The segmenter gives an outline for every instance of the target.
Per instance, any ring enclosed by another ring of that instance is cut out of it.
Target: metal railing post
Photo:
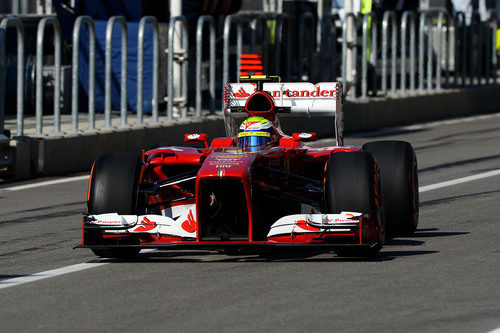
[[[258,14],[253,17],[250,22],[251,37],[250,40],[250,53],[256,53],[256,39],[257,31],[259,23],[261,23],[264,31],[263,36],[264,34],[263,52],[262,57],[263,55],[263,65],[264,73],[266,73],[268,69],[267,65],[269,53],[269,37],[267,25],[267,20],[276,18],[276,15],[271,13],[264,13],[262,14]]]
[[[362,32],[362,51],[361,62],[362,66],[361,81],[361,98],[367,98],[368,86],[367,82],[368,78],[368,62],[367,55],[369,51],[369,56],[370,64],[375,68],[376,57],[377,47],[377,33],[376,17],[374,12],[363,15]],[[376,77],[372,80],[374,92],[376,95]],[[370,28],[370,20],[371,22],[371,34],[370,43],[368,40],[368,36]]]
[[[106,30],[105,62],[105,127],[108,128],[112,125],[111,117],[112,99],[112,69],[111,65],[112,49],[112,39],[114,27],[116,23],[120,24],[121,34],[121,96],[120,105],[121,125],[126,127],[127,123],[127,61],[128,55],[127,28],[126,19],[122,16],[113,16],[108,20]]]
[[[13,14],[20,14],[20,1],[18,0],[11,0],[11,9]]]
[[[146,24],[150,23],[153,30],[153,55],[152,70],[153,74],[152,79],[152,123],[158,123],[158,89],[159,79],[158,75],[159,65],[159,25],[157,19],[152,16],[146,16],[141,19],[139,24],[138,37],[137,66],[137,124],[143,124],[144,100],[144,41]]]
[[[347,24],[349,20],[353,20],[353,24],[356,30],[358,23],[357,18],[355,14],[351,12],[352,13],[346,13],[342,26],[342,63],[341,68],[342,74],[342,80],[344,87],[344,94],[346,95],[349,90],[351,98],[356,98],[356,84],[357,79],[356,66],[356,60],[353,64],[354,68],[353,78],[353,82],[347,82],[347,53],[348,48],[353,48],[353,58],[357,60],[357,50],[356,46],[358,41],[357,40],[357,33],[353,34],[353,40],[352,44],[347,42]]]
[[[224,22],[223,41],[223,72],[222,85],[229,83],[229,55],[230,51],[229,49],[230,39],[231,25],[233,22],[237,24],[237,73],[237,78],[239,78],[240,68],[240,61],[242,50],[242,31],[241,16],[237,14],[232,14],[227,16],[226,17]]]
[[[496,33],[498,26],[497,15],[495,10],[488,10],[489,18],[487,22],[488,26],[488,43],[486,44],[491,50],[486,51],[491,55],[488,57],[487,68],[487,82],[489,83],[491,77],[494,85],[496,84],[497,66],[498,58],[497,60],[496,43]]]
[[[454,83],[454,87],[458,87],[458,69],[460,63],[461,71],[461,85],[464,86],[466,78],[465,76],[466,66],[465,51],[466,39],[465,16],[464,12],[457,12],[454,19],[455,27],[455,52],[454,56],[455,60]],[[460,32],[461,38],[459,38],[459,23],[460,21]]]
[[[83,24],[87,24],[89,31],[89,94],[88,107],[89,129],[94,129],[95,125],[95,25],[93,19],[88,16],[79,16],[75,22],[73,33],[73,43],[72,66],[72,131],[78,131],[79,96],[79,64],[80,38],[81,28]]]
[[[0,28],[5,29],[6,32],[9,27],[16,27],[17,37],[17,100],[16,98],[17,104],[17,136],[23,136],[24,126],[24,52],[25,48],[24,41],[24,26],[20,18],[4,18],[0,24]],[[0,103],[5,103],[5,94],[4,97]]]
[[[283,73],[281,61],[281,55],[283,43],[283,35],[286,34],[286,52],[286,68],[284,72],[285,73],[284,80],[289,80],[291,73],[291,61],[289,60],[291,56],[291,46],[290,35],[289,31],[285,31],[284,26],[288,28],[290,27],[289,22],[290,24],[289,16],[285,13],[281,13],[283,14],[278,15],[276,25],[276,34],[275,57],[275,69],[277,73]]]
[[[59,22],[58,20],[52,17],[44,17],[39,23],[37,33],[36,58],[36,134],[39,135],[43,134],[43,126],[42,122],[43,112],[43,56],[44,36],[45,30],[47,25],[51,25],[54,30],[54,51],[55,55],[54,66],[54,75],[55,79],[54,88],[54,130],[56,133],[60,132],[60,94],[61,72],[61,32]]]
[[[4,28],[0,28],[0,135],[3,135],[4,131],[5,119],[5,98],[6,92],[5,94],[6,84],[6,71],[5,56],[6,58],[5,49],[6,32]]]
[[[309,61],[308,71],[308,75],[306,80],[311,80],[313,64],[314,44],[315,39],[314,32],[314,18],[311,12],[305,12],[300,15],[298,27],[298,50],[297,54],[298,78],[301,82],[304,79],[302,74],[303,68],[303,57],[304,35],[304,30],[307,22],[307,24],[309,31],[309,45],[307,50]]]
[[[446,79],[445,83],[447,87],[449,83],[449,54],[450,42],[449,33],[450,27],[449,20],[450,22],[450,17],[448,13],[442,10],[438,11],[437,28],[437,32],[438,36],[437,45],[436,75],[436,89],[439,90],[441,89],[441,71],[442,61],[443,39],[443,33],[442,29],[443,17],[446,16],[446,24],[447,30],[445,62],[446,74]]]
[[[215,110],[215,69],[216,65],[215,44],[215,22],[212,16],[204,15],[198,19],[196,37],[196,110],[196,116],[201,118],[202,114],[201,67],[203,52],[203,29],[205,24],[207,24],[209,28],[209,37],[210,41],[209,52],[209,81],[210,103],[210,114],[214,114]]]
[[[430,21],[426,23],[428,12],[423,12],[420,14],[419,27],[419,91],[424,92],[424,87],[425,75],[424,66],[425,58],[424,47],[425,29],[427,28],[428,32],[427,37],[427,89],[429,92],[432,88],[432,27]]]
[[[336,54],[336,48],[337,44],[336,40],[337,38],[335,26],[335,20],[337,17],[337,15],[329,13],[322,16],[319,26],[321,31],[319,42],[322,44],[318,45],[318,51],[320,58],[320,80],[323,80],[323,74],[330,73],[329,77],[327,74],[327,80],[335,81],[336,77],[336,70],[335,66]],[[325,59],[328,52],[331,57],[331,66],[329,71],[327,73],[325,66]],[[327,50],[329,45],[329,52]]]
[[[415,12],[409,11],[405,11],[402,16],[401,23],[401,62],[400,75],[401,93],[406,93],[406,67],[407,61],[406,40],[408,28],[408,20],[411,22],[409,23],[410,27],[409,60],[410,62],[410,82],[409,86],[410,92],[415,92],[415,49],[416,51],[415,42],[416,31],[415,27],[416,21],[416,16]]]
[[[482,26],[480,14],[478,10],[473,12],[471,19],[471,29],[470,46],[471,54],[470,58],[471,62],[470,83],[472,85],[481,85],[481,74],[482,48],[481,35],[482,31],[481,26]],[[477,77],[477,83],[474,82]]]
[[[427,91],[431,92],[433,85],[433,81],[432,83],[433,75],[433,70],[432,66],[433,62],[433,37],[432,24],[429,24],[428,36],[427,43],[427,51],[428,55],[427,60]]]
[[[174,63],[174,59],[180,63],[182,63],[182,83],[179,100],[180,104],[181,112],[181,118],[186,118],[187,114],[187,98],[188,94],[187,89],[187,65],[185,62],[188,58],[187,53],[189,48],[188,41],[187,19],[183,16],[177,16],[170,19],[168,34],[168,59],[167,63],[168,67],[168,85],[167,92],[168,96],[167,113],[167,120],[173,120],[173,108],[175,100],[174,95],[174,72],[173,67]],[[174,50],[174,40],[175,26],[177,22],[181,22],[182,32],[182,49],[178,51]]]
[[[381,87],[383,96],[387,94],[387,70],[388,34],[389,18],[391,21],[391,94],[395,96],[396,90],[396,65],[397,39],[396,18],[396,13],[392,11],[388,11],[384,13],[382,25],[382,87]]]

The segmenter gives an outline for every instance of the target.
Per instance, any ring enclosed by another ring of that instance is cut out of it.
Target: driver
[[[255,152],[271,146],[277,142],[276,132],[272,123],[268,119],[261,117],[251,117],[243,121],[239,129],[238,137],[238,147],[245,152]]]

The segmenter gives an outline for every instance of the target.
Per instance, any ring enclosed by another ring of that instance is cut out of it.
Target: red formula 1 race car
[[[83,219],[82,247],[89,248],[98,256],[123,258],[136,255],[144,248],[167,249],[206,249],[236,251],[247,249],[262,251],[275,247],[314,247],[344,255],[374,256],[383,246],[385,235],[409,235],[416,229],[418,218],[418,186],[416,157],[411,144],[400,141],[383,141],[367,143],[361,149],[343,144],[342,85],[335,82],[317,83],[281,83],[277,77],[248,77],[235,84],[228,84],[224,90],[224,112],[227,137],[214,138],[209,145],[205,134],[185,134],[185,141],[204,143],[205,148],[179,147],[162,147],[143,152],[140,158],[133,154],[109,153],[100,156],[93,165],[88,192],[88,213]],[[283,114],[330,115],[334,119],[336,146],[310,149],[305,143],[316,139],[316,133],[295,133],[290,136],[283,134],[278,118]]]

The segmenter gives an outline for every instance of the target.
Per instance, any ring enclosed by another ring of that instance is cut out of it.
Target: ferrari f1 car
[[[247,249],[266,252],[273,248],[318,248],[344,255],[368,256],[376,254],[382,247],[386,236],[409,235],[416,229],[418,220],[418,193],[417,160],[411,144],[400,141],[380,141],[367,143],[360,148],[344,145],[343,132],[342,86],[339,82],[309,83],[281,83],[277,77],[243,77],[240,82],[225,85],[223,110],[227,136],[208,140],[205,134],[185,134],[184,141],[196,142],[205,148],[170,146],[143,151],[140,156],[123,153],[108,153],[100,156],[93,165],[88,191],[87,213],[83,219],[82,247],[89,248],[99,257],[133,257],[145,248],[166,249],[207,249],[235,252]],[[316,133],[294,133],[288,136],[282,132],[279,120],[281,116],[293,116],[297,114],[328,115],[325,119],[334,119],[336,146],[316,148],[308,147],[305,143],[316,139]]]

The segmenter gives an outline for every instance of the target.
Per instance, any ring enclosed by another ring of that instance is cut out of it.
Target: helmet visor
[[[238,138],[238,142],[239,146],[243,151],[248,152],[255,152],[260,150],[268,146],[271,140],[271,138],[270,137],[260,136],[246,136]]]

